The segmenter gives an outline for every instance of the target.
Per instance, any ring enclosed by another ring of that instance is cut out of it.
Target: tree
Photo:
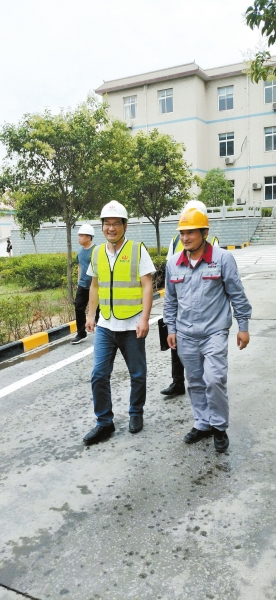
[[[274,0],[255,0],[253,5],[248,7],[245,13],[246,23],[252,30],[256,27],[261,30],[261,34],[267,37],[267,41],[268,47],[272,46],[276,40],[276,4]],[[269,51],[260,49],[250,63],[248,72],[252,81],[257,83],[261,80],[268,80],[276,77],[276,65],[270,62],[271,60],[271,55]]]
[[[2,128],[0,139],[6,147],[7,155],[2,175],[2,188],[16,192],[20,191],[22,195],[19,202],[20,212],[24,230],[28,232],[25,209],[28,205],[34,219],[32,227],[36,230],[40,219],[39,212],[43,204],[41,218],[49,220],[60,217],[64,220],[66,226],[68,263],[67,267],[68,287],[68,299],[72,301],[72,253],[71,230],[80,217],[91,218],[97,215],[102,198],[99,192],[100,186],[95,183],[98,177],[99,162],[105,158],[103,154],[102,134],[104,126],[108,121],[106,105],[100,105],[94,98],[89,97],[87,102],[77,107],[75,111],[62,111],[57,115],[52,115],[48,109],[43,114],[26,115],[17,126],[7,124]]]
[[[93,187],[96,195],[102,199],[102,204],[106,204],[113,199],[123,204],[127,204],[133,185],[133,170],[134,166],[133,145],[133,139],[125,123],[115,120],[106,125],[101,133],[100,150],[98,158],[98,163],[93,181]]]
[[[15,214],[15,221],[19,224],[21,236],[25,239],[26,233],[30,234],[32,239],[36,254],[38,254],[35,237],[39,231],[42,223],[48,219],[52,221],[55,220],[50,217],[50,210],[48,194],[45,194],[46,183],[41,190],[37,188],[30,189],[24,193],[19,190],[11,193],[10,198],[13,202],[16,213]],[[52,213],[54,213],[54,207],[55,203],[53,197],[52,202]],[[45,198],[46,204],[44,201]]]
[[[172,214],[178,214],[186,200],[190,199],[189,190],[193,182],[193,176],[183,157],[184,145],[173,141],[170,136],[159,133],[156,128],[147,135],[140,131],[132,140],[132,159],[131,170],[132,184],[131,198],[128,204],[128,208],[134,216],[145,216],[154,226],[156,231],[157,247],[158,255],[161,249],[159,224],[161,219]]]
[[[211,207],[224,205],[223,204],[224,201],[227,206],[233,203],[233,189],[232,185],[230,181],[226,179],[225,175],[223,170],[217,168],[209,171],[206,175],[204,179],[199,182],[202,190],[198,196],[198,199],[205,203],[206,205]]]

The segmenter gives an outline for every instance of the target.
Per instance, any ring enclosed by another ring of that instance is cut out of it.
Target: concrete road
[[[66,340],[48,349],[8,363],[0,370],[1,388],[1,521],[0,600],[13,600],[26,598],[59,600],[63,596],[71,600],[187,600],[276,600],[276,530],[275,526],[276,450],[275,402],[276,260],[265,266],[266,253],[262,265],[250,262],[251,248],[238,251],[237,260],[247,254],[250,264],[240,267],[246,291],[253,305],[250,346],[241,352],[236,347],[236,323],[231,327],[229,348],[230,446],[226,455],[217,454],[210,439],[190,447],[183,443],[183,436],[192,426],[191,412],[187,395],[165,401],[159,392],[170,380],[170,353],[159,351],[157,324],[152,324],[147,341],[148,373],[148,390],[144,431],[134,436],[128,432],[128,404],[129,384],[125,365],[121,356],[117,356],[112,382],[116,431],[111,439],[90,448],[83,448],[82,437],[94,423],[90,392],[93,335],[76,348]],[[162,301],[156,301],[152,318],[162,312]]]

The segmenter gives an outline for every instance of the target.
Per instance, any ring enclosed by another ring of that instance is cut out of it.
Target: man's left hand
[[[139,338],[146,337],[148,333],[149,329],[149,323],[148,319],[141,317],[137,324],[136,329],[136,337]]]
[[[250,339],[249,332],[238,332],[237,337],[237,344],[240,350],[241,350],[247,347],[248,344]]]

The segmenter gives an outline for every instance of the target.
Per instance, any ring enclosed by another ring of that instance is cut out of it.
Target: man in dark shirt
[[[93,242],[94,228],[88,224],[83,224],[78,231],[78,241],[81,247],[78,252],[77,258],[78,268],[78,285],[75,300],[75,308],[77,331],[77,336],[73,339],[72,344],[78,344],[84,340],[87,336],[87,333],[85,328],[86,320],[86,316],[85,312],[89,299],[89,293],[92,277],[86,274],[90,263],[91,255],[94,246]]]

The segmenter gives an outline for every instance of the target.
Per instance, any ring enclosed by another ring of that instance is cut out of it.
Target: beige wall
[[[276,112],[272,112],[272,105],[264,103],[264,83],[252,84],[246,74],[230,75],[205,81],[197,75],[191,75],[170,80],[156,82],[123,90],[108,93],[107,100],[110,106],[109,113],[120,119],[124,119],[123,97],[137,94],[137,116],[132,122],[132,131],[134,135],[138,130],[149,131],[156,127],[163,133],[171,135],[186,146],[185,159],[202,178],[209,169],[219,167],[224,169],[227,178],[235,181],[235,198],[245,198],[249,204],[260,203],[273,206],[276,202],[264,201],[264,176],[276,176],[276,151],[264,152],[264,127],[276,126]],[[234,132],[235,149],[234,154],[235,162],[227,168],[224,158],[219,156],[219,134]],[[218,111],[218,88],[234,84],[234,106],[232,110]],[[173,113],[158,114],[158,90],[173,88]],[[262,191],[252,191],[252,182],[262,183]]]

